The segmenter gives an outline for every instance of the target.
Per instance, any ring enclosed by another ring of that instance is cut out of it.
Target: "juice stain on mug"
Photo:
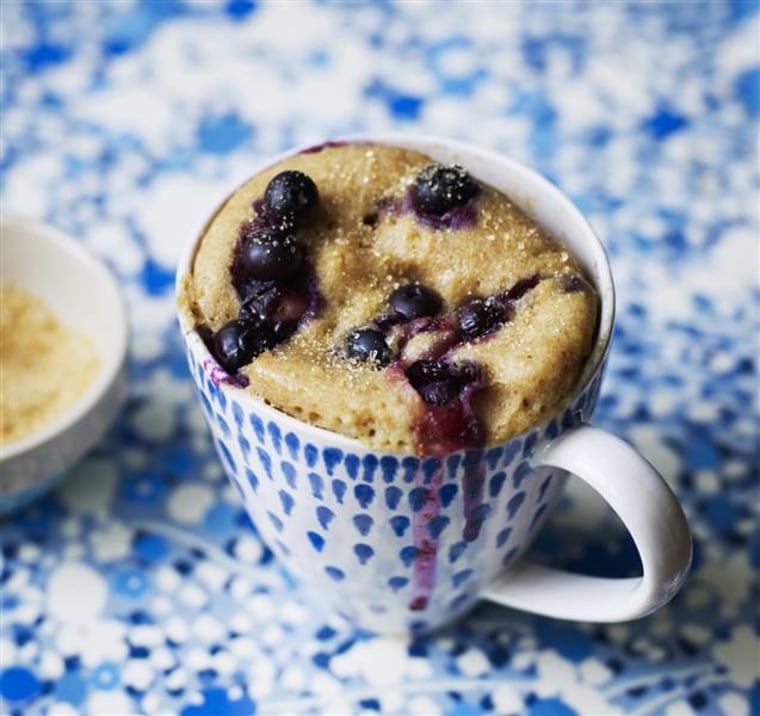
[[[410,611],[422,611],[427,608],[430,596],[435,585],[436,567],[439,539],[430,531],[430,525],[440,513],[440,501],[438,493],[443,479],[443,464],[437,460],[438,465],[434,472],[423,469],[425,462],[421,463],[415,475],[415,489],[419,503],[413,505],[413,538],[416,551],[413,564],[413,579],[414,595],[409,605]]]
[[[464,448],[481,448],[486,442],[486,429],[474,412],[472,399],[482,386],[481,375],[477,379],[463,387],[454,398],[443,405],[435,405],[425,402],[414,426],[419,453],[432,456],[438,466],[432,474],[423,467],[430,462],[422,462],[415,476],[416,489],[425,490],[423,503],[413,516],[413,530],[416,552],[413,568],[415,595],[408,608],[413,611],[422,611],[427,607],[435,582],[435,577],[439,529],[435,528],[440,511],[439,491],[443,478],[443,460],[450,454]],[[485,458],[481,449],[467,451],[464,461],[463,489],[465,525],[462,536],[467,542],[477,540],[485,515],[483,509],[483,491],[485,480]]]

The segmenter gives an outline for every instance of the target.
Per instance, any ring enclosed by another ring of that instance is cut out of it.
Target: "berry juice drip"
[[[204,370],[208,373],[213,384],[218,388],[222,383],[240,388],[246,388],[249,384],[248,378],[244,373],[239,373],[231,375],[214,361],[208,359],[204,361]]]
[[[438,538],[434,537],[429,528],[430,524],[440,513],[440,502],[438,493],[443,477],[443,463],[441,463],[430,479],[420,467],[415,477],[415,486],[428,488],[425,501],[420,510],[413,513],[413,521],[412,530],[416,554],[413,564],[413,596],[408,608],[412,611],[422,611],[427,608],[431,594],[435,585],[436,565],[438,550]]]
[[[416,440],[418,454],[441,458],[462,449],[482,447],[485,443],[486,433],[485,427],[474,411],[471,400],[483,386],[483,377],[480,367],[471,363],[453,365],[444,360],[418,361],[407,370],[407,378],[423,399],[423,408],[413,424],[413,430]]]
[[[472,398],[482,386],[482,376],[479,370],[467,375],[472,381],[463,386],[455,396],[442,405],[426,404],[414,428],[419,453],[440,458],[440,465],[427,485],[428,491],[423,507],[413,514],[413,535],[416,557],[413,563],[414,596],[408,608],[413,611],[420,611],[426,608],[435,583],[436,564],[439,542],[429,528],[430,522],[440,514],[439,490],[443,479],[443,461],[446,456],[461,449],[482,447],[485,443],[486,433],[483,424],[475,414],[472,405]],[[462,538],[469,542],[477,538],[482,524],[482,515],[479,508],[482,503],[485,467],[478,450],[472,450],[464,461],[465,471],[462,488],[464,496],[465,525]],[[416,476],[416,486],[420,487],[425,478],[420,469]]]

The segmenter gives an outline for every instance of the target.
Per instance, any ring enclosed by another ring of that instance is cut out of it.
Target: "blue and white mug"
[[[506,443],[477,450],[458,451],[443,459],[380,453],[355,440],[302,422],[272,407],[229,382],[186,315],[179,315],[191,373],[220,458],[255,526],[285,568],[323,604],[371,631],[393,633],[430,630],[453,620],[482,599],[557,618],[603,622],[622,621],[645,615],[667,602],[680,588],[691,562],[691,539],[683,511],[662,477],[627,442],[589,425],[607,357],[614,318],[614,291],[609,264],[602,245],[579,211],[557,188],[532,171],[500,155],[458,142],[407,136],[381,136],[361,139],[417,149],[441,162],[462,164],[476,177],[502,191],[573,253],[598,291],[602,305],[596,341],[573,400],[563,413]],[[642,559],[642,577],[610,579],[573,574],[520,560],[562,491],[570,472],[586,482],[610,505],[630,532]],[[191,269],[198,238],[189,245],[178,269],[178,286]]]

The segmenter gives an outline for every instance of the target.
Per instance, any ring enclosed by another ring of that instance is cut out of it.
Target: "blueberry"
[[[261,289],[252,293],[242,304],[240,310],[239,317],[243,319],[259,323],[270,321],[279,300],[282,294],[282,289],[272,284],[264,284]]]
[[[510,318],[509,311],[507,307],[491,298],[476,298],[461,307],[455,315],[460,333],[467,340],[473,340],[494,331]]]
[[[297,322],[308,308],[309,301],[307,297],[298,291],[280,286],[274,285],[269,285],[248,297],[241,307],[240,312],[240,317],[258,323],[263,322],[273,324],[284,322]]]
[[[380,367],[388,365],[392,357],[392,353],[391,349],[386,342],[383,334],[376,330],[369,328],[365,328],[352,332],[347,339],[347,352],[349,357],[364,362],[370,361]]]
[[[423,359],[412,364],[406,371],[407,378],[412,386],[427,404],[437,406],[444,406],[459,396],[464,388],[469,384],[478,381],[481,376],[480,370],[476,365],[468,363],[456,365],[440,360]]]
[[[215,335],[213,339],[213,351],[217,360],[228,372],[233,373],[273,345],[272,336],[263,325],[244,319],[233,319],[224,325]]]
[[[288,278],[298,271],[303,262],[303,249],[293,235],[254,227],[245,237],[241,253],[241,260],[244,268],[251,278],[262,280],[280,280]]]
[[[414,209],[421,213],[439,217],[451,210],[463,205],[478,192],[478,185],[467,171],[459,165],[431,165],[426,167],[420,172],[411,188],[410,195]]]
[[[252,295],[242,304],[239,315],[241,319],[252,322],[260,326],[261,330],[271,337],[273,346],[286,340],[296,332],[299,322],[309,306],[309,299],[301,293],[295,290],[276,286],[270,286]]]
[[[283,290],[275,305],[271,318],[274,321],[275,325],[295,323],[299,321],[309,306],[309,299],[301,293],[294,290]]]
[[[287,170],[276,175],[267,185],[264,196],[264,206],[269,216],[287,226],[293,226],[302,225],[318,205],[319,197],[317,186],[309,176],[302,172],[294,170]]]
[[[390,298],[390,304],[394,311],[408,320],[424,317],[434,316],[440,312],[443,306],[442,298],[433,290],[418,284],[409,284],[395,289]]]
[[[199,325],[196,330],[197,333],[210,353],[215,354],[214,341],[214,333],[212,329],[206,325]]]
[[[583,291],[586,284],[583,278],[576,274],[562,276],[562,283],[565,293],[574,293]]]
[[[296,291],[288,290],[283,292],[275,305],[271,318],[272,333],[276,342],[280,343],[286,340],[296,332],[301,318],[309,307],[309,300],[304,296]]]

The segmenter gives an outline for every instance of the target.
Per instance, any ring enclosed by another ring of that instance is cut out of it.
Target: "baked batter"
[[[441,456],[452,450],[504,442],[553,416],[567,404],[592,347],[599,300],[572,256],[502,194],[456,166],[442,166],[419,152],[378,144],[327,145],[289,158],[253,177],[232,195],[208,225],[179,298],[185,320],[201,329],[220,363],[247,382],[246,390],[277,408],[311,424],[353,437],[378,450]]]

